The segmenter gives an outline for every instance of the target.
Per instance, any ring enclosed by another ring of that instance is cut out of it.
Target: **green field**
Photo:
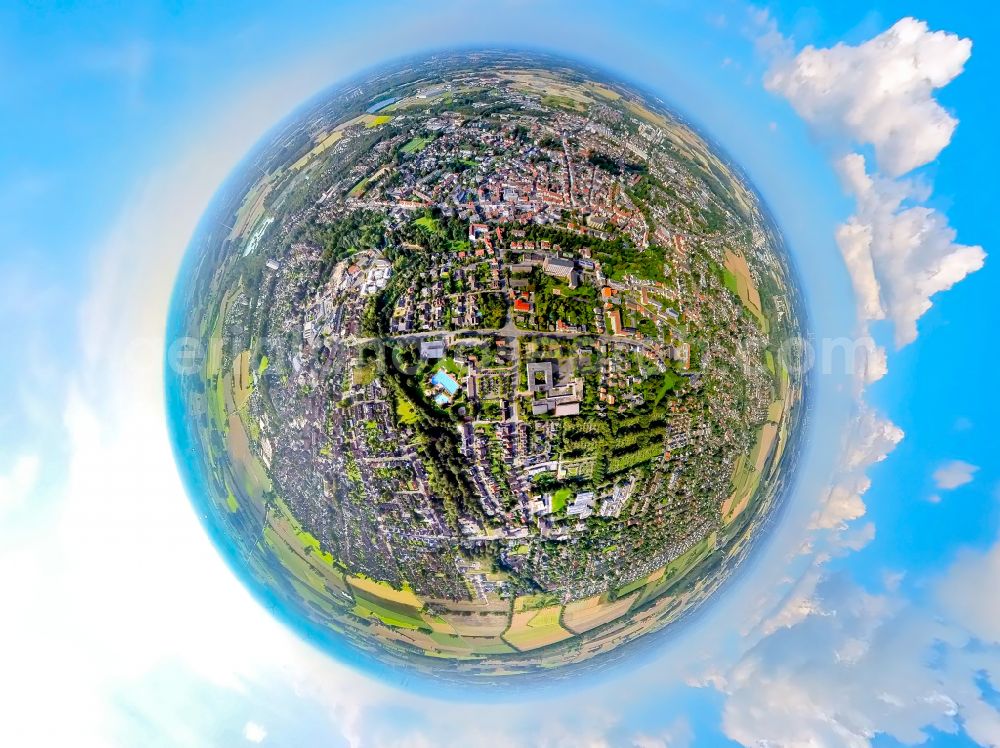
[[[445,648],[452,650],[464,650],[471,654],[510,654],[516,651],[500,638],[488,637],[464,637],[443,633],[436,632],[429,635],[430,639]]]
[[[411,425],[417,422],[417,413],[413,404],[405,397],[397,396],[396,405],[396,413],[401,423],[405,425]]]
[[[356,595],[355,613],[363,617],[373,617],[377,618],[387,625],[414,630],[422,628],[426,628],[426,624],[420,618],[403,614],[383,606],[371,599]]]
[[[433,233],[438,233],[440,229],[438,222],[436,219],[430,216],[422,216],[414,221],[414,224],[422,227]]]
[[[724,286],[739,298],[740,294],[739,282],[735,274],[723,267],[722,271],[722,275]]]
[[[348,194],[349,197],[360,197],[366,190],[369,182],[369,178],[365,177],[352,187]]]
[[[372,583],[359,578],[352,578],[349,583],[356,603],[356,612],[369,616],[373,616],[390,626],[412,629],[428,629],[428,625],[421,616],[420,611],[414,604],[408,604],[407,600],[415,603],[419,601],[410,592],[395,590],[388,585]]]
[[[429,143],[433,141],[433,137],[424,137],[418,136],[413,138],[409,141],[400,149],[403,154],[412,154],[417,153],[424,149]]]
[[[554,493],[552,499],[552,512],[558,512],[564,508],[572,494],[569,488],[562,488]]]
[[[569,109],[578,112],[587,111],[587,105],[581,101],[565,96],[550,94],[542,97],[542,104],[549,107]]]
[[[614,599],[620,599],[625,597],[631,593],[644,587],[648,584],[649,577],[648,575],[640,578],[618,589],[614,590]]]

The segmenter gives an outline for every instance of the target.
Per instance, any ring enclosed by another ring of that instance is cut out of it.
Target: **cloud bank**
[[[901,575],[885,573],[881,587],[864,588],[830,567],[830,560],[866,544],[875,534],[872,524],[858,526],[866,512],[863,495],[871,486],[868,469],[885,458],[903,437],[902,431],[865,404],[859,387],[858,415],[844,448],[841,475],[810,522],[811,536],[801,551],[814,557],[789,593],[757,629],[757,636],[735,666],[708,679],[726,695],[722,725],[727,736],[746,746],[779,746],[783,748],[869,748],[877,735],[888,735],[907,745],[925,742],[931,730],[964,734],[982,745],[1000,745],[1000,714],[987,692],[996,688],[1000,649],[1000,609],[983,591],[1000,583],[1000,538],[987,553],[964,553],[934,582],[932,595],[904,594]],[[925,206],[930,186],[903,175],[936,159],[953,135],[958,121],[934,100],[933,92],[959,75],[971,53],[971,42],[951,34],[930,31],[925,23],[908,18],[857,47],[840,43],[829,49],[806,48],[797,54],[771,54],[765,87],[785,97],[800,116],[841,153],[834,163],[847,193],[855,199],[855,212],[835,235],[856,291],[861,331],[873,320],[891,320],[899,347],[917,338],[917,321],[931,307],[931,299],[983,265],[983,249],[960,245],[944,214]],[[954,460],[939,467],[932,478],[941,489],[954,488],[971,481],[976,466]],[[874,151],[877,168],[871,168],[862,152],[844,150],[868,146]],[[773,50],[776,26],[757,21]],[[860,376],[861,386],[879,377]],[[887,370],[883,355],[878,374]]]
[[[972,43],[953,34],[930,30],[925,22],[906,17],[881,34],[857,46],[840,43],[826,50],[808,46],[794,56],[778,56],[765,76],[765,88],[786,98],[796,112],[820,134],[840,148],[854,144],[873,148],[878,168],[870,171],[863,153],[851,152],[835,162],[846,191],[856,200],[856,212],[838,231],[836,237],[857,295],[859,316],[862,322],[886,319],[893,321],[896,345],[902,347],[917,338],[917,321],[932,305],[931,298],[982,267],[985,255],[981,247],[956,244],[956,234],[942,213],[923,204],[931,197],[929,187],[898,178],[935,160],[950,141],[959,122],[934,99],[934,92],[958,77],[971,54]]]
[[[723,717],[726,734],[746,746],[766,745],[787,748],[869,748],[875,735],[886,734],[909,746],[925,742],[931,728],[947,733],[962,731],[982,745],[996,745],[1000,738],[1000,713],[990,704],[981,684],[984,677],[994,688],[999,652],[994,640],[977,638],[983,620],[997,621],[995,605],[984,604],[980,586],[1000,584],[1000,545],[985,555],[961,559],[939,582],[947,596],[920,607],[893,593],[872,593],[839,576],[825,576],[818,585],[807,614],[794,624],[781,627],[752,648],[721,685],[728,696]],[[980,632],[993,637],[997,631]]]
[[[869,143],[874,147],[880,169],[893,178],[933,161],[950,141],[958,121],[933,99],[934,90],[947,84],[960,74],[971,54],[972,42],[945,32],[929,30],[926,23],[912,18],[904,18],[882,34],[856,47],[841,43],[825,50],[808,46],[792,59],[779,61],[766,75],[765,87],[785,97],[804,120],[824,131],[844,135],[854,142]]]
[[[950,288],[983,265],[985,254],[980,247],[955,243],[956,233],[948,224],[947,218],[938,211],[916,203],[922,192],[912,181],[890,179],[868,173],[864,156],[854,153],[843,157],[835,164],[845,188],[856,200],[857,212],[838,229],[836,237],[857,294],[862,319],[873,320],[888,318],[893,322],[897,346],[901,346],[914,341],[917,336],[917,321],[932,306],[931,297]]]

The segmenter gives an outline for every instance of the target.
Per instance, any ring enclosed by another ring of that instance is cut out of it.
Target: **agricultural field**
[[[609,600],[605,593],[566,604],[562,619],[563,625],[568,629],[578,634],[586,632],[597,627],[614,621],[627,613],[637,598],[637,594],[627,594],[618,596],[614,601]]]
[[[402,153],[409,155],[418,153],[424,149],[427,145],[433,141],[433,137],[416,136],[411,139],[400,149]]]
[[[530,609],[519,612],[513,614],[510,626],[503,636],[504,640],[519,651],[527,651],[550,645],[571,637],[572,633],[563,628],[559,623],[562,606],[554,605],[537,609]]]
[[[741,255],[730,251],[725,254],[725,269],[728,273],[727,278],[727,286],[734,285],[731,289],[738,295],[748,309],[761,324],[763,329],[767,331],[768,322],[763,313],[759,293],[754,282],[745,258]]]

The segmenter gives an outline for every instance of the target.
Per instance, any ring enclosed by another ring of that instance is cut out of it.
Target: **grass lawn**
[[[413,138],[409,141],[401,148],[401,152],[405,154],[410,154],[417,153],[424,149],[429,143],[433,141],[433,137],[424,137],[418,136]]]
[[[562,488],[555,492],[552,499],[552,511],[557,512],[563,509],[566,505],[572,494],[569,488]]]
[[[435,218],[428,216],[422,216],[414,221],[415,224],[424,228],[433,233],[437,233],[439,230],[439,224]]]
[[[396,406],[397,416],[402,424],[411,425],[417,421],[417,413],[415,407],[409,400],[404,397],[397,397]]]
[[[367,366],[356,367],[353,372],[353,381],[354,385],[366,386],[371,384],[375,378],[375,364],[371,364]]]
[[[448,357],[441,360],[439,364],[432,370],[435,371],[442,369],[453,376],[457,380],[467,375],[466,368],[459,364],[452,358]]]

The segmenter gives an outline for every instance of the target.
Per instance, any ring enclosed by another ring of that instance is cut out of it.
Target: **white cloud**
[[[873,409],[861,404],[853,430],[849,438],[844,462],[847,472],[865,471],[868,467],[883,461],[905,435],[900,428],[880,415]]]
[[[822,529],[829,530],[846,528],[847,524],[863,516],[867,510],[861,496],[870,486],[870,480],[863,475],[844,480],[831,488],[827,500],[814,516],[810,529]]]
[[[797,624],[811,615],[821,613],[815,597],[816,588],[822,578],[819,569],[811,565],[806,571],[794,584],[784,598],[764,620],[757,632],[762,636],[767,636],[781,628],[786,628]]]
[[[22,454],[17,457],[6,474],[0,474],[0,517],[23,506],[37,485],[41,463],[37,454]]]
[[[924,741],[928,726],[952,733],[958,728],[957,717],[984,707],[981,697],[967,694],[968,673],[954,673],[954,683],[942,682],[943,675],[926,664],[930,654],[942,639],[956,639],[955,634],[935,621],[932,616],[913,611],[897,599],[869,593],[836,577],[827,577],[819,584],[810,614],[791,626],[778,629],[753,647],[721,684],[729,697],[724,710],[724,730],[729,737],[747,746],[781,746],[787,748],[868,748],[875,734],[885,733],[908,745]]]
[[[980,247],[960,245],[955,242],[956,232],[948,225],[946,217],[938,211],[912,202],[923,197],[923,190],[908,180],[890,180],[867,172],[864,158],[859,154],[850,154],[840,159],[836,165],[847,191],[856,198],[857,212],[837,230],[837,239],[856,290],[861,318],[871,320],[889,317],[894,324],[897,345],[906,345],[917,338],[917,320],[932,306],[931,297],[947,289],[982,267],[986,255]]]
[[[808,46],[797,54],[776,57],[765,77],[766,88],[785,97],[797,112],[821,134],[832,139],[838,151],[856,144],[873,146],[880,172],[870,173],[860,152],[840,157],[835,164],[847,191],[856,200],[856,213],[837,230],[836,238],[855,290],[860,321],[888,319],[893,322],[897,347],[910,343],[917,337],[917,321],[932,306],[931,297],[949,288],[982,266],[985,254],[980,247],[956,244],[956,234],[943,214],[922,204],[929,198],[929,187],[894,178],[935,160],[950,141],[958,121],[934,99],[934,91],[960,75],[971,53],[971,42],[948,33],[930,30],[925,22],[905,17],[885,32],[857,46],[840,43],[826,50]],[[884,374],[884,367],[871,370],[870,382]]]
[[[841,579],[831,578],[824,568],[829,559],[864,546],[875,536],[873,523],[858,523],[867,511],[862,497],[872,484],[866,471],[884,460],[904,436],[902,430],[861,402],[845,439],[839,475],[808,524],[809,540],[804,551],[812,556],[803,573],[747,640],[751,643],[737,664],[727,671],[717,672],[707,681],[727,695],[722,724],[727,736],[746,746],[780,746],[784,748],[868,748],[872,735],[884,731],[904,741],[918,739],[925,724],[949,729],[951,720],[942,716],[935,695],[935,677],[920,674],[921,647],[930,646],[934,636],[894,639],[901,631],[886,624],[897,617],[901,603],[860,590]],[[916,640],[919,648],[905,649]]]
[[[1000,646],[1000,596],[993,594],[1000,584],[1000,541],[983,553],[968,551],[960,553],[947,574],[936,586],[935,594],[950,616],[981,641]]]
[[[857,46],[840,43],[826,50],[808,46],[792,59],[782,60],[772,67],[765,79],[766,88],[784,96],[804,119],[821,130],[842,133],[855,142],[873,144],[880,168],[892,176],[897,176],[932,161],[949,142],[958,121],[933,99],[934,89],[944,86],[960,74],[971,53],[971,41],[945,32],[929,31],[926,22],[905,17],[883,33]]]
[[[943,490],[951,490],[972,482],[979,467],[961,460],[951,460],[939,466],[931,476],[937,488]]]
[[[1000,611],[985,591],[1000,585],[1000,541],[991,553],[962,555],[936,588],[936,599],[918,604],[902,598],[901,576],[885,576],[885,594],[871,592],[827,571],[828,559],[865,545],[874,535],[874,525],[860,522],[866,511],[863,496],[871,484],[867,469],[884,459],[904,435],[901,430],[864,405],[858,386],[859,415],[847,439],[839,477],[809,522],[810,535],[802,548],[814,556],[785,597],[749,636],[751,646],[731,670],[714,672],[707,681],[725,693],[724,732],[744,746],[794,748],[869,748],[875,735],[886,734],[905,744],[923,743],[930,728],[953,733],[961,730],[983,745],[1000,745],[1000,713],[986,701],[978,684],[986,677],[995,689],[1000,666]],[[855,287],[863,336],[870,320],[892,320],[898,346],[911,342],[934,294],[947,289],[983,264],[982,249],[959,245],[943,214],[925,207],[929,187],[897,177],[936,158],[950,140],[957,121],[933,100],[933,91],[959,75],[972,47],[967,40],[928,30],[926,24],[906,18],[884,34],[856,47],[840,44],[828,50],[806,49],[794,57],[764,51],[772,61],[766,87],[787,97],[797,112],[842,151],[850,144],[872,145],[883,174],[870,173],[860,152],[838,159],[838,171],[857,205],[856,214],[838,232],[837,239]],[[888,357],[881,348],[859,375],[859,386],[885,375]],[[785,40],[765,12],[759,22],[769,38]],[[960,482],[969,471],[953,470],[943,480]],[[986,644],[968,647],[971,636]]]
[[[691,745],[694,739],[694,731],[686,718],[680,716],[667,728],[658,734],[654,735],[642,734],[636,735],[632,740],[632,748],[686,748]]]
[[[250,743],[259,744],[263,742],[267,736],[267,732],[265,728],[253,721],[248,721],[244,727],[243,734],[245,739]]]
[[[873,227],[858,220],[852,219],[837,228],[836,239],[856,294],[859,316],[863,320],[873,320],[884,319],[885,312],[881,297],[881,288],[876,272],[872,255]]]
[[[749,25],[745,32],[753,41],[758,54],[766,59],[774,61],[783,61],[789,58],[793,50],[792,40],[781,33],[775,20],[768,9],[754,6],[748,7]]]
[[[867,384],[871,384],[883,378],[888,372],[888,358],[886,349],[882,346],[874,346],[870,351],[864,363],[864,368],[861,374],[862,381]]]
[[[930,597],[916,604],[899,595],[899,575],[885,575],[885,593],[873,594],[834,574],[813,575],[776,615],[775,623],[730,672],[715,677],[714,684],[728,695],[724,713],[726,735],[746,746],[780,746],[784,748],[869,748],[875,735],[886,734],[909,746],[924,742],[930,727],[948,733],[963,732],[979,746],[1000,745],[1000,713],[983,692],[1000,686],[1000,600],[987,592],[1000,585],[1000,538],[989,550],[960,552],[946,572],[932,582]]]

